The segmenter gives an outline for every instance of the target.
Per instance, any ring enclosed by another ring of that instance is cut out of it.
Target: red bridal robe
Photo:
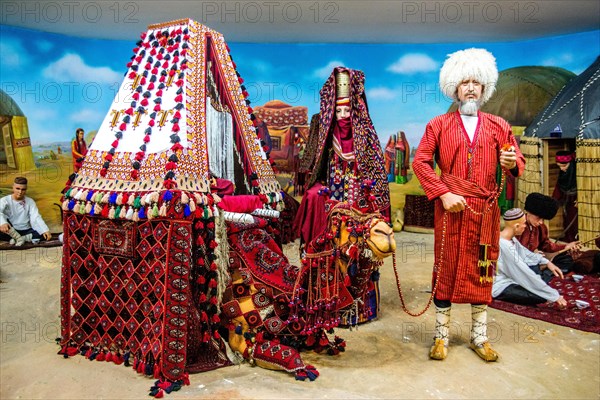
[[[413,161],[413,169],[429,199],[435,201],[435,263],[442,257],[441,263],[434,271],[433,282],[440,272],[436,298],[457,303],[488,304],[492,301],[491,288],[499,251],[499,228],[500,212],[493,194],[497,192],[496,171],[502,146],[508,143],[516,148],[518,175],[522,173],[525,162],[507,122],[501,118],[490,114],[479,112],[479,119],[474,138],[470,141],[458,112],[454,112],[435,117],[428,124]],[[477,215],[466,209],[458,213],[448,213],[443,255],[440,256],[444,210],[440,196],[448,192],[463,195],[470,207],[478,213],[483,213],[491,205],[485,215]],[[442,171],[442,176],[436,175],[433,168],[433,158]],[[482,268],[479,261],[484,259],[492,262],[488,268]],[[488,244],[486,254],[482,254],[482,244]]]

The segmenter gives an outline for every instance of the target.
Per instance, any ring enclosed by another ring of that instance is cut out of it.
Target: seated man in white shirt
[[[17,177],[14,181],[11,195],[0,198],[0,240],[9,241],[17,246],[22,246],[25,242],[42,238],[48,240],[52,237],[47,226],[43,220],[36,205],[34,200],[25,196],[27,188],[27,179],[24,177]]]
[[[532,270],[531,266],[539,265],[541,270],[548,269],[556,276],[563,278],[563,273],[559,268],[541,254],[531,252],[521,244],[515,237],[523,232],[526,226],[526,217],[521,209],[514,208],[505,212],[504,216],[505,226],[500,235],[500,253],[498,261],[498,268],[492,289],[492,297],[499,300],[525,305],[533,305],[548,302],[554,302],[561,308],[565,308],[567,303],[557,290],[549,286],[541,277]]]

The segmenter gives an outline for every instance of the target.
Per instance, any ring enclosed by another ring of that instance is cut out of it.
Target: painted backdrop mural
[[[371,116],[383,146],[397,131],[404,131],[412,149],[418,144],[428,120],[448,109],[451,103],[439,92],[438,81],[439,69],[447,54],[466,47],[485,47],[496,56],[499,70],[520,66],[556,66],[578,74],[591,64],[600,53],[600,31],[583,33],[521,42],[495,43],[360,45],[352,44],[262,44],[230,43],[231,53],[242,75],[253,106],[263,105],[270,101],[279,100],[292,106],[308,106],[308,116],[318,112],[320,89],[334,66],[342,65],[365,72],[367,97]],[[0,25],[0,88],[22,112],[27,121],[34,162],[38,168],[46,164],[37,181],[56,183],[60,188],[72,165],[69,146],[77,127],[82,127],[88,135],[98,129],[117,91],[131,53],[131,43],[138,38],[125,41],[94,40],[52,34]],[[11,171],[6,164],[0,164],[0,188],[4,194],[9,190]],[[59,166],[48,169],[46,161],[54,158]],[[49,218],[60,223],[57,209]],[[45,208],[52,209],[52,201],[48,201]]]

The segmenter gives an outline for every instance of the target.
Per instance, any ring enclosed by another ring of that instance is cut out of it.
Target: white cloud
[[[40,52],[46,53],[49,51],[53,48],[54,48],[54,43],[51,42],[47,40],[36,40],[34,44]]]
[[[71,114],[69,118],[72,122],[91,124],[97,125],[99,126],[103,119],[105,115],[97,110],[91,109],[81,109],[76,112]]]
[[[575,60],[574,59],[573,55],[570,53],[561,53],[563,54],[558,54],[553,57],[550,57],[545,59],[540,63],[545,66],[550,66],[563,67],[567,64],[571,63]]]
[[[339,66],[343,66],[344,62],[336,60],[332,60],[334,61],[331,61],[325,66],[314,71],[313,74],[316,77],[322,79],[327,79],[331,74],[334,68]]]
[[[117,82],[121,82],[123,78],[121,74],[107,67],[94,67],[87,65],[79,55],[71,53],[67,53],[61,58],[53,63],[49,64],[43,71],[43,75],[47,78],[59,81],[95,82],[100,84],[105,83],[109,84]]]
[[[399,74],[412,74],[435,71],[439,68],[439,63],[426,54],[418,53],[410,53],[401,57],[394,63],[387,68],[388,71]]]
[[[269,63],[261,60],[257,60],[255,59],[251,61],[251,66],[254,71],[265,74],[269,73],[273,70],[273,66]]]
[[[390,100],[396,98],[398,93],[387,87],[375,87],[377,88],[367,89],[367,100]]]
[[[2,66],[6,67],[15,68],[19,67],[27,63],[28,57],[28,53],[22,45],[20,41],[14,40],[10,42],[4,41],[0,42],[0,54],[3,54],[0,58]]]

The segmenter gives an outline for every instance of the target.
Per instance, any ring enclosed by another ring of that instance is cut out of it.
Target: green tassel
[[[155,203],[152,209],[152,216],[154,217],[158,217],[159,215],[159,209],[156,203]]]

